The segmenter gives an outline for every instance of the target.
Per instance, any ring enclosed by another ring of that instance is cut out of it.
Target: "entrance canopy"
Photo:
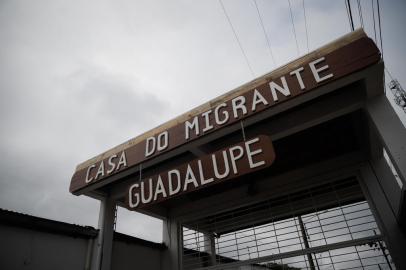
[[[163,254],[161,264],[167,269],[234,269],[247,266],[258,267],[289,263],[299,257],[301,269],[306,262],[312,270],[327,257],[330,267],[342,263],[334,261],[337,256],[356,252],[361,266],[369,258],[387,259],[385,265],[391,265],[387,253],[378,254],[364,246],[375,243],[382,248],[385,242],[398,269],[404,269],[404,235],[406,211],[405,191],[406,161],[406,131],[386,98],[384,90],[384,66],[378,49],[362,30],[358,30],[204,104],[166,123],[78,165],[71,180],[70,191],[76,195],[85,195],[101,199],[100,230],[95,254],[103,269],[109,269],[111,254],[116,205],[163,219],[163,241],[167,248]]]
[[[314,166],[328,160],[337,160],[327,170],[333,170],[334,164],[338,166],[357,164],[371,156],[382,156],[382,144],[375,143],[377,139],[370,134],[371,125],[363,112],[369,101],[383,93],[383,65],[379,51],[373,42],[362,30],[358,30],[204,104],[166,123],[78,165],[71,180],[70,191],[76,195],[85,195],[97,198],[109,196],[122,206],[158,217],[166,217],[170,214],[180,215],[204,209],[204,204],[192,203],[209,198],[237,199],[241,189],[254,194],[264,182],[282,190],[287,180],[278,180],[280,176],[304,167]],[[402,168],[399,173],[403,181]],[[297,186],[310,184],[303,182]]]

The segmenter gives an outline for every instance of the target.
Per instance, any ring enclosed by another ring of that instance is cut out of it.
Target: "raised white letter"
[[[256,109],[257,104],[260,103],[265,104],[263,105],[268,105],[268,102],[266,100],[257,89],[255,89],[253,97],[252,108],[250,109],[254,112]]]
[[[262,149],[254,150],[256,151],[251,151],[250,146],[250,145],[259,141],[259,139],[258,137],[246,142],[245,141],[245,145],[248,159],[250,168],[255,168],[261,166],[265,164],[265,161],[261,161],[254,163],[252,157],[257,154],[262,153]]]
[[[147,157],[151,155],[155,152],[156,142],[156,141],[155,137],[149,137],[148,139],[147,137],[146,144],[145,153],[145,157]],[[150,150],[150,147],[150,143],[152,143],[152,146]]]
[[[291,94],[285,78],[283,75],[281,78],[280,77],[283,87],[277,84],[273,81],[270,82],[270,85],[272,96],[274,100],[274,101],[278,101],[278,97],[275,90],[279,91],[281,93],[285,96],[290,96],[290,94]]]
[[[322,77],[319,76],[319,73],[329,68],[328,64],[317,69],[315,66],[317,64],[325,60],[325,59],[326,58],[322,57],[318,59],[309,63],[310,68],[317,83],[319,83],[332,77],[333,77],[333,74],[331,73]]]
[[[200,179],[201,185],[204,185],[214,181],[214,178],[211,178],[205,179],[203,171],[203,169],[202,165],[201,160],[198,160],[198,164]]]
[[[300,74],[300,72],[304,70],[304,68],[302,67],[299,68],[291,72],[290,71],[290,75],[295,75],[298,81],[299,85],[302,91],[303,90],[305,89],[305,86],[303,82],[302,78]]]
[[[149,180],[148,178],[149,186],[149,194],[148,198],[145,198],[145,181],[142,181],[141,184],[141,200],[143,204],[145,204],[151,202],[153,195],[152,178],[150,178]]]
[[[213,125],[210,124],[210,121],[209,116],[212,111],[210,110],[208,111],[207,111],[203,113],[202,114],[202,115],[205,120],[205,129],[204,127],[202,131],[203,133],[213,128]]]
[[[121,155],[118,163],[117,166],[116,170],[119,170],[122,164],[125,168],[127,166],[126,155],[125,156],[125,151],[123,151]]]
[[[243,115],[244,115],[248,112],[247,111],[245,104],[246,100],[244,96],[239,96],[233,99],[232,100],[232,106],[234,118],[238,119],[238,114],[237,110],[239,109],[241,110]]]
[[[188,121],[185,122],[185,139],[189,139],[190,137],[189,133],[189,129],[195,129],[195,134],[198,135],[199,135],[199,125],[198,118],[196,115],[193,119],[192,123],[191,123]]]
[[[230,171],[227,155],[227,151],[223,151],[222,154],[223,152],[224,168],[225,166],[224,173],[222,174],[220,174],[218,170],[217,160],[215,154],[212,154],[212,158],[214,170],[215,176],[217,179],[221,179],[226,177],[228,176]]]
[[[226,103],[223,103],[219,105],[215,108],[214,114],[215,116],[215,120],[218,125],[221,125],[225,123],[229,120],[229,115],[228,111],[225,110],[221,113],[224,115],[224,119],[222,120],[219,119],[219,111],[222,107],[226,107],[227,106]]]
[[[89,166],[87,170],[85,182],[88,183],[92,181],[93,179],[94,178],[89,178],[90,173],[91,169],[95,168],[96,167],[94,163],[93,165]]]
[[[180,178],[180,174],[179,170],[174,169],[174,170],[169,171],[168,173],[169,191],[169,195],[171,196],[179,192],[181,188]],[[176,189],[173,189],[172,176],[172,174],[176,175],[177,185]]]
[[[167,131],[160,133],[157,138],[157,151],[161,151],[167,148],[168,146],[168,131]]]
[[[115,167],[115,163],[113,163],[113,159],[117,158],[117,155],[113,154],[115,155],[110,156],[108,160],[108,165],[111,167],[107,170],[107,174],[109,174],[114,171]]]
[[[99,166],[98,170],[95,176],[95,180],[98,179],[99,175],[103,177],[104,175],[104,161],[101,161],[100,165]]]
[[[164,198],[168,196],[167,195],[160,175],[159,174],[157,181],[157,183],[154,195],[154,199],[153,199],[154,201],[157,200],[158,196],[158,194],[162,194],[163,199]]]
[[[134,188],[138,188],[140,184],[136,183],[132,185],[129,190],[129,204],[130,208],[134,208],[138,206],[139,202],[139,194],[138,192],[134,194],[135,198],[136,198],[136,202],[134,204],[133,200],[133,196],[132,192]]]
[[[238,172],[236,165],[236,161],[243,157],[244,152],[242,147],[240,146],[236,146],[229,148],[230,157],[233,170],[233,173],[235,174],[239,173]],[[235,156],[235,151],[237,150],[240,152],[236,155]]]
[[[195,188],[198,187],[198,184],[194,174],[189,164],[188,163],[185,179],[183,191],[186,191],[188,187],[187,187],[190,183],[194,183],[193,184]]]

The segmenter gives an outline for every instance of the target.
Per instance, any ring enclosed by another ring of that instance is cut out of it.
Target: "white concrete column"
[[[204,238],[204,251],[210,255],[210,265],[212,266],[216,265],[216,258],[215,241],[214,234],[205,232],[204,234],[203,232]]]
[[[387,199],[390,203],[391,209],[400,225],[406,232],[406,130],[385,95],[379,95],[367,101],[366,110],[370,120],[369,125],[371,162],[372,168],[377,176],[384,193]],[[383,154],[383,146],[399,178],[396,179],[387,164]]]
[[[406,130],[392,107],[387,99],[385,95],[379,95],[367,101],[366,108],[368,115],[380,138],[381,143],[385,148],[403,184],[403,189],[406,183]]]
[[[111,268],[112,247],[113,243],[114,229],[114,222],[116,207],[115,200],[110,197],[108,197],[101,200],[100,206],[99,219],[99,225],[98,223],[99,232],[93,254],[95,254],[92,260],[92,270],[110,270]]]
[[[173,220],[169,218],[163,221],[163,242],[167,248],[163,253],[161,263],[161,270],[180,270],[182,263],[183,245],[182,240],[183,242],[183,237],[181,225],[177,220]]]
[[[384,192],[377,176],[369,165],[366,165],[361,168],[361,184],[369,204],[381,231],[382,231],[384,238],[397,269],[406,269],[406,257],[404,254],[404,247],[406,243],[406,236],[399,225],[397,218],[392,209],[387,197]]]

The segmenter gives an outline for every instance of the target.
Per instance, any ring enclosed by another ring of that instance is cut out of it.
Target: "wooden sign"
[[[275,159],[275,155],[271,139],[267,136],[261,135],[256,137],[194,160],[172,169],[134,183],[128,189],[126,201],[129,209],[141,208],[153,204],[167,200],[173,197],[188,193],[225,181],[268,167],[272,164]]]
[[[120,172],[196,139],[253,115],[313,90],[322,85],[357,71],[379,61],[380,53],[373,41],[358,32],[355,40],[340,40],[325,48],[303,57],[269,74],[261,84],[251,85],[240,91],[236,91],[210,102],[208,107],[203,111],[197,109],[189,113],[184,117],[180,117],[161,128],[150,131],[147,136],[141,136],[127,143],[124,148],[120,146],[78,167],[71,180],[70,191],[76,193],[83,188],[96,182],[102,181],[110,176]]]

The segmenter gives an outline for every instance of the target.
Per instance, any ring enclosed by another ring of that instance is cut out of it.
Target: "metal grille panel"
[[[381,235],[367,202],[363,198],[362,194],[356,179],[346,179],[303,191],[220,214],[185,223],[183,227],[183,269],[190,269],[351,269],[394,269],[390,256],[381,239]]]

